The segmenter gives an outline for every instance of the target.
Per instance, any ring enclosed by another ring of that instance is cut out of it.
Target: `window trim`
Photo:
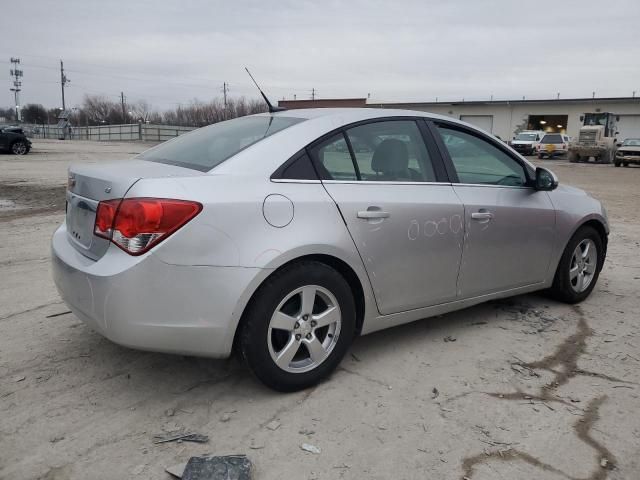
[[[457,123],[438,119],[426,119],[430,131],[432,135],[444,161],[452,183],[456,185],[506,188],[527,189],[535,188],[534,172],[527,162],[516,156],[503,144],[497,141],[488,135]],[[522,167],[527,181],[526,185],[520,186],[501,185],[477,183],[464,183],[460,181],[452,159],[442,139],[438,130],[438,126],[461,132],[475,137],[488,143],[504,153]]]
[[[373,184],[413,184],[417,185],[434,184],[451,184],[453,180],[446,166],[446,162],[439,149],[433,135],[428,126],[431,117],[417,116],[391,116],[389,117],[380,117],[362,120],[347,124],[332,130],[322,135],[308,144],[283,163],[270,177],[270,181],[289,182],[309,182],[309,180],[286,179],[281,176],[288,166],[299,158],[302,152],[306,152],[309,157],[314,168],[319,182]],[[346,130],[365,125],[390,121],[413,121],[418,129],[432,164],[436,178],[436,182],[371,181],[361,180],[359,169],[352,146]],[[311,150],[328,139],[341,133],[345,138],[358,180],[327,180],[322,178],[316,165],[316,159],[311,154]],[[457,176],[453,177],[457,180]]]

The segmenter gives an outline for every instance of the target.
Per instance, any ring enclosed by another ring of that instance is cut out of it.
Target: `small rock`
[[[320,454],[321,452],[320,448],[317,447],[313,445],[305,443],[304,443],[299,447],[303,450],[310,453],[316,454]]]
[[[55,436],[48,440],[52,443],[56,443],[60,441],[65,439],[65,437],[63,436]]]
[[[432,390],[432,399],[436,399],[439,395],[439,392],[437,388],[435,386]]]
[[[448,336],[444,338],[444,342],[455,342],[457,340],[456,338],[451,336]]]
[[[279,421],[275,420],[273,420],[266,425],[266,428],[273,431],[277,430],[281,425],[281,424]]]
[[[314,432],[316,431],[304,428],[299,430],[299,434],[310,436],[314,434],[316,433]]]
[[[18,382],[24,381],[27,378],[23,375],[17,375],[12,377],[12,381],[17,383]]]
[[[220,421],[225,423],[229,421],[230,421],[231,417],[229,414],[225,413],[220,417]]]
[[[175,414],[175,409],[171,408],[170,408],[165,411],[165,415],[168,417],[173,417]]]
[[[262,443],[258,442],[254,440],[253,439],[249,447],[249,448],[255,450],[263,449],[266,446]]]
[[[173,476],[178,478],[182,478],[182,476],[186,467],[186,461],[185,463],[181,463],[164,468],[166,472]]]

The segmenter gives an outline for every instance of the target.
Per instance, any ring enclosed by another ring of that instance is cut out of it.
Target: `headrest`
[[[371,164],[372,170],[378,173],[389,173],[406,172],[408,168],[409,158],[407,146],[403,141],[396,139],[384,139],[377,147],[372,157]]]

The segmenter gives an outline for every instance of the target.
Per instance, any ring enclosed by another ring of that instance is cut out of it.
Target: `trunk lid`
[[[143,178],[153,178],[182,177],[204,175],[204,173],[176,166],[139,160],[132,160],[96,165],[73,165],[69,168],[66,198],[67,202],[66,215],[67,235],[70,242],[78,251],[90,258],[97,260],[106,252],[110,242],[106,239],[93,235],[97,207],[99,202],[105,200],[124,198],[128,190],[139,180]]]

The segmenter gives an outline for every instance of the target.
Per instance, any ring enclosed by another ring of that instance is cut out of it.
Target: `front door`
[[[458,285],[458,297],[467,298],[543,282],[547,276],[553,245],[555,229],[555,211],[547,193],[533,189],[523,164],[504,150],[473,131],[445,124],[436,126],[459,181],[453,188],[465,207],[465,241]]]
[[[428,151],[417,123],[413,120],[393,120],[372,122],[349,129],[312,148],[311,154],[323,179],[324,186],[339,208],[368,273],[379,310],[384,315],[451,301],[456,298],[456,285],[463,244],[463,208],[451,185],[445,182],[437,183],[444,171],[442,164],[436,164]]]

